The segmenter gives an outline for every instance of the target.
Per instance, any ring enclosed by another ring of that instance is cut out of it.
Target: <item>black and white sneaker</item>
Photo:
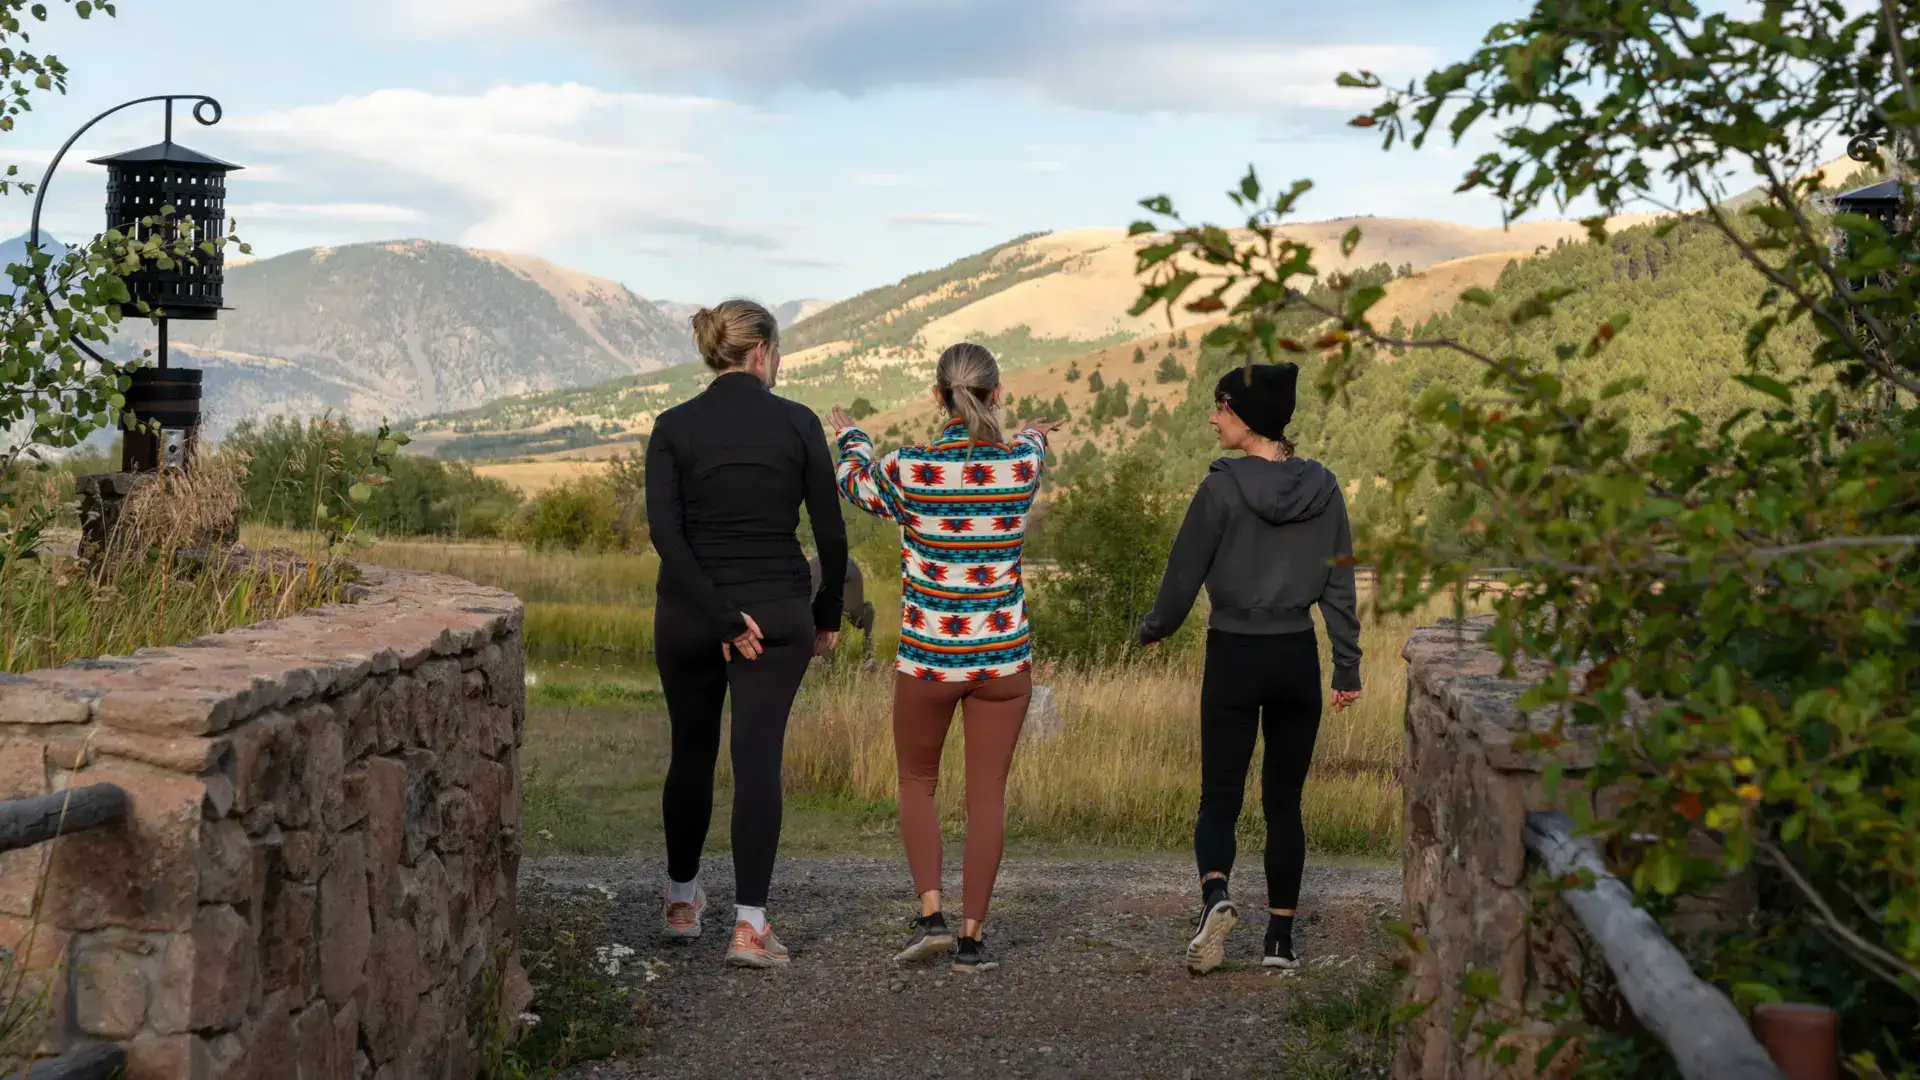
[[[1238,911],[1233,901],[1222,891],[1207,893],[1209,899],[1203,907],[1199,929],[1186,948],[1186,960],[1190,972],[1198,976],[1213,971],[1223,963],[1226,939],[1238,920]]]
[[[952,970],[963,973],[976,973],[998,969],[999,963],[987,950],[982,940],[978,938],[958,937]]]
[[[913,933],[905,948],[894,957],[896,963],[905,964],[926,961],[951,950],[955,943],[955,936],[945,923],[943,913],[936,913],[913,920]]]
[[[1264,942],[1262,963],[1264,967],[1295,970],[1300,964],[1291,939],[1291,917],[1284,920],[1276,916],[1270,922]]]

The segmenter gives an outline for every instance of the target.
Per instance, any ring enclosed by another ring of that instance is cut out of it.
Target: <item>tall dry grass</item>
[[[145,478],[125,499],[117,527],[106,549],[85,561],[45,544],[33,558],[8,558],[0,563],[0,671],[19,672],[93,656],[122,655],[144,647],[177,643],[254,622],[284,617],[305,608],[338,599],[340,584],[337,568],[325,563],[238,555],[226,543],[236,534],[245,499],[239,483],[244,463],[226,455],[212,454],[197,459],[189,472],[168,471]]]
[[[563,651],[599,651],[639,657],[651,655],[654,590],[659,559],[654,554],[537,552],[520,545],[497,542],[380,537],[354,557],[364,563],[445,573],[512,592],[526,604],[525,640],[536,649]],[[242,529],[242,540],[252,547],[274,546],[306,551],[318,544],[317,535],[249,525]]]
[[[1035,681],[1051,687],[1064,714],[1064,729],[1050,740],[1022,743],[1008,780],[1009,833],[1062,841],[1179,847],[1189,841],[1199,798],[1199,696],[1204,653],[1191,649],[1166,658],[1133,654],[1091,665],[1039,665]],[[1400,652],[1412,628],[1446,612],[1437,609],[1414,616],[1367,619],[1363,625],[1363,699],[1347,712],[1323,714],[1303,809],[1310,845],[1319,852],[1353,854],[1391,852],[1400,841],[1400,772],[1405,685]],[[891,670],[867,674],[843,663],[820,675],[796,709],[785,748],[788,791],[880,802],[895,799],[896,775],[891,727]],[[943,760],[939,805],[943,821],[956,828],[964,824],[964,734],[957,718]],[[1244,841],[1255,846],[1264,839],[1257,754],[1240,823]],[[1323,671],[1331,671],[1322,632]]]

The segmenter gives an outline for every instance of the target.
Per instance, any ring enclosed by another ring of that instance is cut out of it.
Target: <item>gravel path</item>
[[[1201,980],[1188,976],[1180,955],[1197,913],[1190,863],[1175,859],[1087,860],[1009,859],[1001,877],[986,937],[1004,965],[995,972],[963,977],[942,963],[904,970],[891,964],[914,910],[900,860],[818,859],[785,861],[776,872],[771,918],[795,958],[789,970],[762,973],[727,969],[722,962],[732,911],[730,882],[711,881],[706,935],[692,944],[669,941],[657,926],[663,871],[659,860],[569,859],[531,861],[522,872],[560,889],[610,886],[619,896],[611,919],[614,938],[667,965],[649,988],[650,1047],[634,1060],[583,1067],[579,1078],[814,1077],[890,1080],[906,1077],[1225,1077],[1294,1075],[1285,1065],[1295,1037],[1284,1020],[1291,997],[1351,987],[1364,973],[1386,963],[1378,923],[1400,904],[1399,868],[1380,864],[1311,865],[1303,885],[1306,902],[1295,937],[1308,964],[1301,973],[1270,972],[1258,966],[1264,886],[1256,866],[1241,871],[1235,894],[1255,912],[1233,934],[1227,967]],[[725,859],[708,861],[708,876],[726,875]],[[957,902],[958,865],[946,875]]]

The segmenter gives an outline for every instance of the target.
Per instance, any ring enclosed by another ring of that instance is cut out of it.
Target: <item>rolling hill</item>
[[[175,322],[170,329],[176,362],[205,370],[207,427],[215,437],[242,418],[277,414],[312,417],[330,409],[366,424],[467,407],[508,395],[591,383],[685,363],[693,357],[685,329],[621,285],[525,255],[473,250],[420,240],[308,249],[228,267],[225,313],[215,322]],[[152,327],[142,325],[121,344],[126,353],[152,344]]]
[[[1134,343],[1202,325],[1206,317],[1179,311],[1170,329],[1163,311],[1134,318],[1125,314],[1138,293],[1137,248],[1151,238],[1129,238],[1121,228],[1092,228],[1032,234],[826,307],[791,326],[784,334],[781,392],[820,409],[864,398],[897,424],[925,391],[932,363],[947,343],[975,340],[996,351],[1014,394],[1067,392],[1064,373],[1076,359],[1108,366],[1108,382],[1125,377],[1136,390],[1141,381],[1129,372]],[[705,380],[704,368],[689,365],[577,388],[514,395],[474,408],[428,417],[416,425],[420,450],[457,458],[582,457],[593,448],[642,440],[659,411],[690,396]],[[1503,230],[1410,219],[1364,218],[1299,224],[1287,235],[1318,247],[1324,270],[1387,263],[1418,272],[1444,264],[1460,265],[1395,284],[1404,290],[1428,289],[1430,297],[1405,296],[1408,312],[1453,299],[1450,283],[1490,281],[1510,259],[1585,238],[1585,227],[1574,221],[1529,222]],[[1339,256],[1339,239],[1355,224],[1366,236],[1349,257]],[[1101,350],[1116,351],[1120,361],[1082,359]],[[1148,395],[1156,402],[1172,392],[1152,383]],[[1645,217],[1616,218],[1615,227],[1628,227]],[[1014,377],[1041,369],[1050,373],[1034,379]]]

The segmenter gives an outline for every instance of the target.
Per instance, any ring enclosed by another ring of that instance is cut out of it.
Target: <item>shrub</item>
[[[1164,486],[1151,462],[1136,451],[1115,461],[1111,470],[1088,469],[1060,493],[1048,510],[1038,548],[1058,561],[1055,573],[1030,575],[1033,589],[1032,617],[1036,635],[1054,654],[1083,657],[1127,648],[1154,600],[1171,543],[1184,511],[1184,501]]]

